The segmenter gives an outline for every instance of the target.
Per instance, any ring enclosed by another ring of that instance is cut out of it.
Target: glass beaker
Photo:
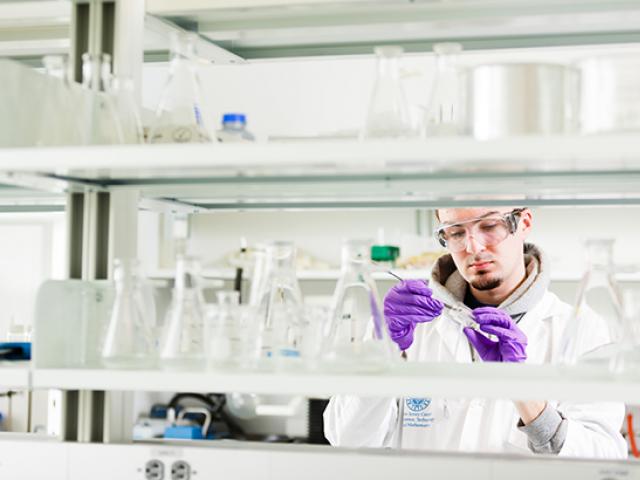
[[[367,112],[364,128],[361,134],[362,138],[389,138],[410,137],[415,135],[415,130],[411,123],[406,99],[400,76],[400,61],[403,51],[402,47],[392,46],[383,46],[374,48],[377,59],[377,74]]]
[[[611,369],[615,369],[615,356],[623,336],[623,316],[621,294],[615,278],[615,270],[613,262],[613,251],[614,239],[590,239],[585,242],[587,257],[587,269],[583,276],[579,286],[574,308],[564,333],[560,346],[561,363],[568,365],[585,362],[608,364]],[[585,330],[596,330],[606,336],[604,345],[592,345]],[[585,322],[589,317],[589,323]]]
[[[303,315],[302,314],[302,295],[297,279],[295,266],[296,250],[291,242],[277,241],[265,245],[264,274],[257,279],[258,284],[251,298],[252,305],[256,310],[258,326],[258,333],[249,359],[251,368],[279,368],[286,364],[299,363]]]
[[[87,94],[84,100],[85,117],[84,132],[84,144],[120,144],[124,142],[124,136],[113,98],[109,92],[112,79],[111,70],[111,56],[107,54],[96,55],[85,53],[82,57],[82,84]]]
[[[139,261],[134,259],[114,259],[115,298],[101,353],[101,360],[103,365],[110,368],[149,368],[155,365],[157,356],[155,340],[153,331],[155,323],[155,308],[152,302],[153,297],[144,294]]]
[[[230,368],[239,367],[244,360],[245,352],[246,330],[239,303],[239,291],[220,291],[216,293],[218,303],[207,311],[207,350],[208,366],[213,369],[220,368]]]
[[[205,356],[204,325],[205,306],[201,283],[199,262],[195,258],[179,255],[176,262],[176,274],[171,303],[167,312],[160,350],[160,358],[162,366],[167,369],[186,370],[192,370],[204,367]]]
[[[203,90],[199,76],[196,60],[196,35],[192,33],[183,33],[171,32],[171,59],[169,69],[169,76],[162,92],[156,112],[155,119],[150,131],[149,138],[150,143],[198,143],[211,142],[214,137],[208,116],[203,114],[204,102]]]
[[[330,311],[331,325],[323,349],[321,367],[332,369],[352,371],[378,371],[389,367],[393,360],[393,348],[388,332],[376,286],[370,274],[370,254],[371,240],[348,240],[343,245],[341,274],[334,293]]]
[[[436,67],[434,83],[425,115],[425,136],[434,136],[458,135],[466,133],[466,91],[465,84],[466,78],[465,71],[458,66],[457,59],[462,50],[462,46],[457,43],[439,43],[432,46],[436,57]]]

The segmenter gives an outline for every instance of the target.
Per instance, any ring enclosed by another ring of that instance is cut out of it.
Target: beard
[[[479,272],[481,277],[477,279],[470,282],[472,287],[479,291],[486,291],[491,290],[498,287],[502,284],[503,280],[501,277],[491,277],[483,278],[482,273],[483,272]]]

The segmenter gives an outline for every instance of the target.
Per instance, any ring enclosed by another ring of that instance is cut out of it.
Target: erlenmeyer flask
[[[156,348],[153,330],[155,323],[155,310],[154,305],[150,303],[153,297],[144,294],[138,261],[133,259],[115,259],[114,265],[115,299],[101,354],[103,366],[114,368],[145,368],[154,367],[156,360]]]
[[[343,245],[341,274],[334,294],[330,311],[331,324],[322,352],[322,368],[352,371],[378,371],[386,368],[393,362],[393,349],[384,318],[376,286],[370,274],[370,250],[371,242],[367,240],[348,240]]]
[[[640,287],[636,285],[628,285],[620,289],[622,302],[622,337],[620,341],[615,355],[610,364],[611,371],[616,374],[622,374],[626,372],[633,372],[637,370],[640,365]]]
[[[85,52],[82,57],[83,86],[87,94],[85,98],[85,127],[84,144],[120,144],[124,141],[122,129],[117,113],[113,97],[108,93],[112,79],[111,72],[111,55],[105,54],[93,55]]]
[[[566,328],[560,345],[561,363],[569,365],[586,362],[608,364],[610,368],[615,369],[615,360],[623,335],[623,319],[622,302],[619,288],[615,280],[615,270],[612,258],[614,239],[591,239],[586,241],[587,261],[587,269],[580,283],[572,315]],[[606,344],[601,346],[587,341],[594,329],[606,338]],[[583,319],[588,317],[593,318],[595,322],[583,323]]]
[[[169,76],[162,92],[159,104],[156,111],[156,117],[151,129],[149,137],[150,143],[196,143],[211,142],[214,137],[210,122],[203,112],[204,104],[203,91],[199,76],[196,60],[196,49],[195,44],[197,37],[194,33],[180,33],[173,32],[171,36],[171,59],[169,69]]]
[[[204,367],[205,356],[204,333],[204,300],[201,283],[199,263],[195,258],[179,255],[176,262],[176,274],[171,303],[167,312],[160,349],[160,359],[163,367],[169,369],[199,369]]]
[[[425,117],[425,136],[459,135],[465,133],[466,111],[466,93],[465,84],[466,78],[465,71],[457,65],[457,57],[463,49],[459,43],[439,43],[432,46],[436,56],[436,69],[434,83]]]
[[[114,77],[108,86],[108,93],[112,96],[112,100],[115,106],[115,112],[119,120],[122,131],[122,139],[124,144],[132,144],[143,143],[144,136],[141,121],[140,113],[136,99],[133,79],[129,77],[120,76]]]
[[[207,330],[207,348],[208,366],[213,369],[220,368],[232,368],[240,366],[243,361],[245,353],[244,348],[246,335],[240,308],[238,291],[218,291],[217,296],[217,304],[208,310],[206,332]]]
[[[370,101],[364,128],[362,134],[362,138],[394,138],[415,136],[415,131],[411,124],[406,99],[400,77],[400,68],[399,64],[403,51],[401,47],[391,46],[375,47],[375,52],[377,56],[377,74]]]
[[[302,310],[302,294],[296,277],[295,262],[296,250],[291,242],[271,242],[265,246],[265,274],[258,285],[257,292],[252,299],[252,304],[256,309],[258,332],[249,358],[250,368],[267,369],[284,367],[300,363],[300,355],[302,324],[303,319]]]

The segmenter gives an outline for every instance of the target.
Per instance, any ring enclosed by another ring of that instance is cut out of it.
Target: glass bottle
[[[231,368],[240,366],[244,358],[244,339],[246,338],[239,303],[240,296],[238,291],[218,291],[217,296],[217,304],[209,310],[207,317],[207,350],[208,364],[210,368]]]
[[[278,368],[299,363],[302,325],[302,296],[296,275],[295,262],[296,250],[291,242],[277,241],[265,245],[265,272],[259,282],[251,300],[257,316],[258,331],[249,360],[251,368]]]
[[[434,83],[430,97],[425,118],[425,136],[461,135],[465,133],[466,127],[466,105],[465,72],[457,64],[457,58],[463,47],[457,43],[439,43],[434,45],[433,49],[436,56],[436,69]]]
[[[368,108],[365,124],[362,134],[362,138],[393,138],[414,136],[415,132],[410,120],[407,102],[400,77],[400,61],[403,51],[402,47],[392,46],[381,46],[374,49],[377,59],[377,74]]]
[[[156,362],[156,348],[153,330],[155,323],[155,310],[154,305],[150,303],[152,296],[144,294],[139,263],[136,259],[115,259],[114,266],[115,298],[101,353],[102,365],[111,368],[149,368],[154,366]]]
[[[65,57],[60,55],[46,55],[42,60],[47,75],[46,90],[44,100],[43,113],[40,117],[37,144],[41,146],[50,146],[71,144],[73,140],[72,117],[70,106],[71,98],[69,87],[68,65]]]
[[[124,144],[134,144],[143,143],[144,136],[138,104],[135,94],[134,82],[131,77],[119,76],[113,77],[108,87],[108,93],[112,96],[112,100],[115,106],[115,111],[122,129],[122,139]]]
[[[171,59],[169,69],[169,76],[162,92],[156,112],[155,119],[150,131],[149,138],[150,143],[196,143],[211,142],[214,137],[207,116],[203,114],[204,101],[202,85],[199,76],[196,60],[196,35],[192,33],[183,33],[171,32]]]
[[[376,286],[370,274],[370,250],[371,242],[367,240],[348,240],[343,245],[341,274],[334,293],[330,313],[331,323],[322,354],[322,367],[334,370],[363,371],[376,371],[383,370],[391,364],[393,357],[393,350]]]
[[[202,290],[199,263],[195,258],[182,255],[178,255],[176,263],[176,274],[171,303],[167,312],[160,349],[160,358],[162,366],[167,369],[186,370],[192,370],[204,367],[205,357],[204,326],[205,304]]]
[[[82,70],[83,84],[86,94],[84,101],[85,116],[84,129],[84,144],[120,144],[124,142],[123,133],[113,97],[109,92],[112,79],[111,70],[111,56],[107,54],[96,55],[85,53],[82,57]]]
[[[255,140],[255,138],[253,134],[247,130],[246,125],[247,123],[245,114],[237,113],[224,113],[222,120],[222,128],[216,132],[217,138],[218,141],[224,143],[251,142]]]
[[[580,283],[573,311],[564,333],[560,346],[561,363],[569,365],[580,363],[602,363],[609,366],[612,370],[616,369],[615,362],[616,354],[623,336],[624,326],[621,293],[615,278],[615,270],[613,262],[613,251],[614,239],[590,239],[585,242],[587,257],[587,268]],[[596,328],[608,336],[608,344],[594,349],[588,344],[586,328]],[[596,323],[586,327],[580,321],[587,316],[593,316],[595,313]]]

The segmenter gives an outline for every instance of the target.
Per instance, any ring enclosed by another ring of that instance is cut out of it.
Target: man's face
[[[492,290],[501,286],[506,282],[521,281],[513,278],[519,266],[523,264],[523,243],[531,228],[531,214],[529,210],[525,210],[521,215],[516,232],[507,236],[503,241],[496,245],[487,246],[467,232],[467,246],[465,250],[458,252],[451,252],[454,261],[463,278],[474,288],[481,291]],[[503,214],[511,212],[513,208],[499,208],[471,208],[443,209],[437,210],[441,224],[453,224],[478,218],[496,212]],[[508,285],[510,289],[516,285]]]

